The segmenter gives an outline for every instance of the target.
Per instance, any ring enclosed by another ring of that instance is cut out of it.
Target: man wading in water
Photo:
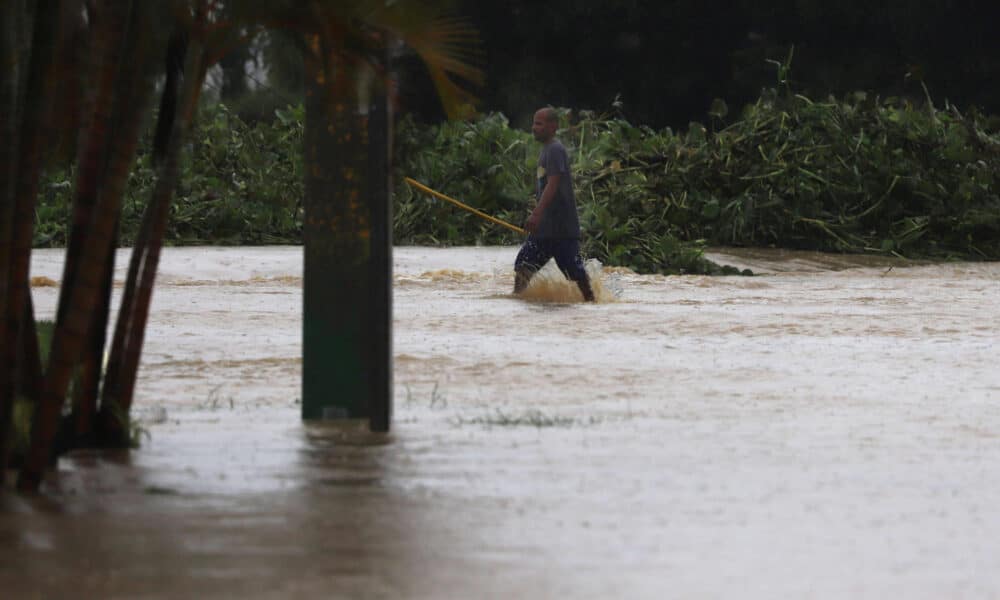
[[[515,278],[514,293],[518,294],[524,291],[531,279],[551,258],[555,259],[559,268],[568,279],[576,282],[585,300],[592,302],[595,298],[579,252],[580,229],[566,148],[554,137],[558,126],[558,118],[553,108],[542,108],[534,114],[532,128],[533,137],[543,144],[539,159],[536,184],[536,195],[537,205],[523,226],[530,234],[515,259]]]

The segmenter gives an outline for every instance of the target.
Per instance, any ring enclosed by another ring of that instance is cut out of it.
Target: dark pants
[[[579,240],[570,238],[553,238],[539,239],[529,236],[520,250],[515,261],[515,271],[532,275],[543,267],[550,259],[554,258],[558,267],[568,279],[575,281],[587,281],[587,275],[579,251]]]
[[[544,266],[550,258],[554,258],[559,268],[568,279],[576,282],[585,300],[591,302],[596,300],[593,292],[579,252],[579,241],[575,239],[539,239],[529,236],[519,252],[515,261],[515,282],[514,293],[520,293],[524,291],[534,274]]]

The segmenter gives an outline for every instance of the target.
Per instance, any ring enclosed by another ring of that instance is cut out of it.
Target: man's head
[[[535,139],[540,142],[547,143],[553,139],[558,128],[558,117],[555,110],[551,108],[542,108],[535,112],[532,125],[532,132]]]

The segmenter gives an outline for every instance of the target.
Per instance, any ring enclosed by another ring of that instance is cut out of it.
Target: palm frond
[[[210,62],[232,45],[243,42],[260,27],[294,31],[304,37],[303,51],[312,53],[329,68],[333,64],[358,66],[366,64],[380,71],[382,50],[394,40],[398,40],[413,50],[425,64],[447,115],[451,117],[468,116],[476,100],[475,94],[469,90],[484,83],[478,32],[468,21],[444,14],[441,3],[422,0],[275,0],[265,3],[254,0],[227,0],[221,13],[210,15],[208,54]],[[318,46],[308,41],[311,36],[317,36],[323,42]],[[338,86],[345,83],[341,72],[336,79]],[[203,6],[204,0],[199,0],[194,6]],[[178,4],[190,9],[184,0]],[[321,57],[315,53],[329,53]]]
[[[379,34],[378,43],[385,44],[390,39],[397,39],[413,50],[423,61],[434,84],[446,113],[451,117],[469,116],[476,99],[468,87],[482,85],[485,76],[477,64],[481,62],[481,52],[478,32],[467,20],[445,14],[439,4],[419,0],[398,0],[392,3],[381,0],[355,0],[347,2],[325,2],[323,7],[334,6],[335,10],[329,14],[339,19],[349,19],[348,26],[340,29],[355,34],[360,30]],[[351,37],[345,36],[345,42]]]

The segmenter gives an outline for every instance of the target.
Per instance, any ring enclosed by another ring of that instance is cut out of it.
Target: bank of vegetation
[[[946,104],[920,103],[859,93],[843,98],[811,99],[785,88],[769,90],[734,117],[720,100],[713,105],[709,123],[691,123],[684,132],[633,125],[620,114],[564,111],[561,138],[571,150],[586,253],[610,265],[627,266],[641,272],[719,272],[700,256],[705,245],[765,246],[941,259],[1000,259],[1000,119]],[[166,237],[172,244],[269,244],[301,242],[303,109],[278,110],[274,120],[245,123],[221,105],[206,107],[192,135]],[[516,244],[518,236],[408,188],[401,180],[406,175],[506,220],[520,224],[530,210],[538,147],[524,128],[512,126],[502,114],[493,113],[470,122],[454,121],[431,127],[401,120],[396,137],[395,236],[397,244]],[[51,176],[38,209],[37,246],[65,244],[72,172]],[[149,151],[140,151],[128,182],[121,239],[126,246],[134,237],[154,180]]]

